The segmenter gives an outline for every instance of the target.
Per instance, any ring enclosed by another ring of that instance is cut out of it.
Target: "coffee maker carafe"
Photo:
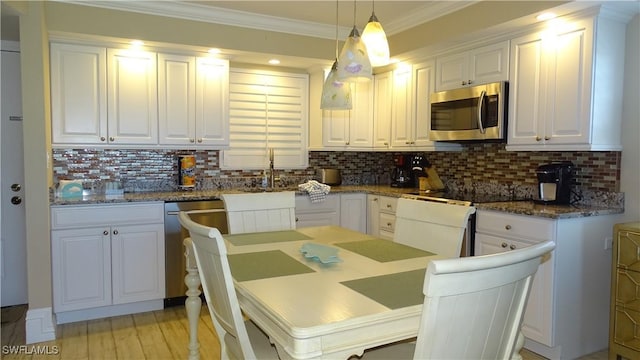
[[[397,155],[393,158],[395,167],[392,171],[391,178],[391,186],[394,187],[406,188],[407,187],[413,187],[413,178],[411,169],[410,158],[408,155]]]
[[[570,162],[561,162],[542,165],[538,167],[536,171],[538,180],[539,199],[537,202],[548,204],[569,205],[570,201],[573,176],[573,164]]]

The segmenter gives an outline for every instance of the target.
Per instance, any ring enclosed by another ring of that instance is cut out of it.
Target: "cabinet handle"
[[[118,230],[116,229],[117,230],[113,230],[113,235],[118,235]]]
[[[505,242],[503,242],[501,245],[502,248],[505,248],[509,245]]]
[[[194,143],[195,141],[196,140],[192,138],[188,141],[190,141],[190,143]]]
[[[110,233],[106,230],[104,230],[103,232],[103,236],[104,234],[105,236],[109,234]]]
[[[513,245],[513,244],[509,246],[510,250],[515,250],[516,249],[516,245]]]
[[[114,137],[110,137],[109,140],[111,142],[115,141],[115,138]]]
[[[104,136],[100,138],[100,141],[104,142],[105,140],[106,142],[106,138]]]
[[[539,142],[540,141],[542,140],[540,136],[536,136],[535,140]]]
[[[390,144],[388,142],[384,142],[383,144],[384,146],[388,146]]]
[[[408,145],[412,143],[410,141],[406,141],[405,144]]]
[[[505,228],[507,230],[511,230],[512,229],[511,225],[506,225]]]

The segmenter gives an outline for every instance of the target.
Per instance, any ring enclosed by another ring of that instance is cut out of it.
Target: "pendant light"
[[[374,0],[372,0],[372,14],[362,33],[362,40],[366,45],[368,51],[368,55],[372,66],[374,67],[387,65],[389,62],[390,53],[389,52],[389,47],[385,32],[382,27],[375,14],[375,5]]]
[[[370,62],[366,46],[362,40],[355,24],[356,16],[356,1],[354,0],[354,26],[349,36],[346,40],[339,57],[338,64],[338,79],[348,82],[356,82],[365,80],[369,80],[373,79],[371,62]]]
[[[321,109],[329,110],[352,109],[351,89],[349,84],[338,80],[338,0],[336,0],[336,44],[335,48],[336,53],[336,57],[329,74],[324,83],[321,98]]]

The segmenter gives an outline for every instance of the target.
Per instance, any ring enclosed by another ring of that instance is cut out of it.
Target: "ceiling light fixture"
[[[389,59],[390,55],[388,42],[383,28],[375,14],[375,5],[374,0],[372,0],[372,14],[362,33],[362,40],[366,45],[370,62],[373,67],[382,66],[389,64]]]
[[[352,109],[352,102],[350,85],[339,80],[338,79],[338,4],[338,0],[336,0],[336,31],[335,60],[329,73],[324,83],[321,98],[321,109],[330,110]]]
[[[280,64],[280,60],[276,59],[270,59],[268,62],[269,64],[274,65],[278,65]]]
[[[356,82],[366,80],[371,80],[373,77],[371,64],[365,43],[362,40],[356,26],[356,1],[354,0],[354,25],[352,30],[343,47],[338,60],[338,79],[349,82]]]

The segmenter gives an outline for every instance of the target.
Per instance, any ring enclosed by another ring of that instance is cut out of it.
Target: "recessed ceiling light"
[[[140,40],[132,40],[131,43],[132,46],[136,47],[140,47],[144,45],[144,42]]]
[[[556,18],[557,16],[555,13],[551,12],[544,12],[546,13],[542,13],[537,16],[536,19],[540,21],[544,21]]]
[[[220,49],[216,48],[212,48],[208,50],[208,53],[211,54],[218,54],[222,51]]]
[[[272,65],[276,65],[280,64],[280,60],[276,59],[271,59],[267,62]]]

